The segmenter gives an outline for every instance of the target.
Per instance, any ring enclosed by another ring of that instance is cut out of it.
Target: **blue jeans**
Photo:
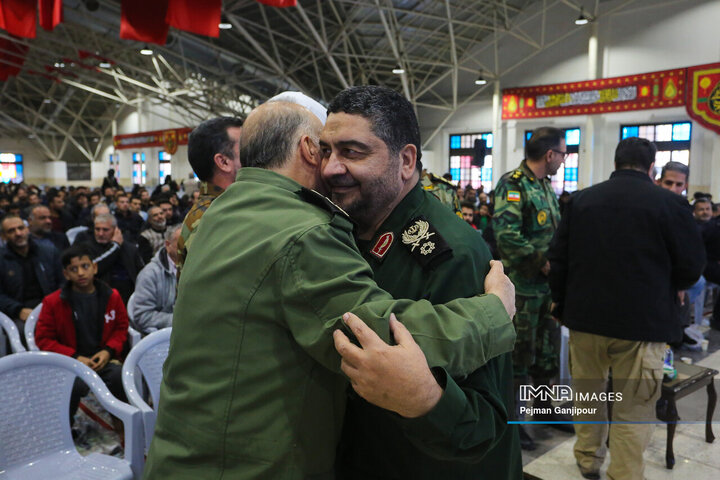
[[[701,323],[703,317],[703,313],[705,297],[706,280],[702,275],[695,284],[687,290],[688,299],[690,303],[694,305],[694,323],[699,324]]]

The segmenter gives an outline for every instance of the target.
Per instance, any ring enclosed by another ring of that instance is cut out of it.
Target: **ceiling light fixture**
[[[575,24],[578,25],[584,25],[588,23],[589,23],[589,18],[584,15],[584,11],[582,7],[581,8],[581,9],[579,17],[575,20]]]
[[[49,99],[45,99],[44,98],[43,103],[48,104],[53,102]]]
[[[109,62],[101,62],[99,65],[99,67],[104,68],[109,68],[111,67],[111,63]]]
[[[146,45],[139,51],[140,54],[148,56],[153,55],[153,50],[151,49]]]
[[[401,74],[405,73],[405,71],[401,64],[399,62],[392,71],[393,74],[401,75]]]
[[[484,85],[485,85],[488,83],[486,79],[481,75],[475,80],[475,82],[474,83],[479,86]]]
[[[222,22],[224,23],[219,23],[218,28],[224,30],[230,29],[232,28],[232,24],[230,23],[226,23]]]

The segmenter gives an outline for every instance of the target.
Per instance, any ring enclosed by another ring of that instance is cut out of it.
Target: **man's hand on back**
[[[515,288],[513,284],[504,272],[502,262],[494,260],[490,260],[491,267],[485,279],[484,285],[486,294],[493,294],[499,297],[503,304],[509,316],[514,317],[516,311],[515,304]]]
[[[391,313],[390,320],[390,328],[398,345],[388,345],[357,316],[348,313],[343,316],[346,323],[358,340],[362,348],[351,343],[347,336],[339,330],[334,331],[334,340],[336,349],[342,357],[341,369],[349,378],[354,390],[367,401],[387,410],[393,411],[407,418],[415,418],[426,414],[436,405],[443,393],[443,389],[436,381],[419,346],[415,342],[408,330]]]

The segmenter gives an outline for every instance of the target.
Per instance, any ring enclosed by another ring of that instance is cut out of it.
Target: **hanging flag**
[[[15,36],[27,38],[36,38],[36,6],[37,4],[35,0],[2,0],[0,3],[0,27]]]
[[[164,45],[166,42],[169,26],[165,21],[167,13],[168,0],[122,0],[121,9],[121,17],[120,38]]]
[[[25,60],[25,56],[28,50],[27,46],[21,44],[5,38],[0,38],[0,81],[5,81],[10,77],[18,74]]]
[[[169,0],[167,10],[166,23],[175,28],[206,36],[219,37],[219,25],[221,18],[222,0]]]
[[[720,63],[716,63],[691,67],[687,68],[687,92],[686,109],[690,117],[705,127],[714,131],[720,134]]]
[[[258,2],[269,6],[285,8],[283,7],[292,7],[297,5],[297,0],[257,0]]]
[[[42,28],[46,30],[52,31],[57,25],[63,21],[62,0],[39,0],[38,3],[39,11],[38,9],[39,22]]]

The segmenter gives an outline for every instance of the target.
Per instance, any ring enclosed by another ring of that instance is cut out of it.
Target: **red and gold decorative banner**
[[[177,150],[178,145],[186,145],[188,142],[188,135],[194,129],[189,127],[182,128],[154,131],[123,135],[117,135],[113,137],[113,144],[115,149],[145,148],[148,147],[164,147],[169,154],[174,154]]]
[[[535,118],[559,116],[597,114],[678,106],[685,104],[686,78],[686,68],[571,83],[531,87],[503,89],[503,97],[502,120]]]
[[[704,65],[687,68],[687,94],[686,109],[691,118],[706,127],[720,134],[720,63]]]

